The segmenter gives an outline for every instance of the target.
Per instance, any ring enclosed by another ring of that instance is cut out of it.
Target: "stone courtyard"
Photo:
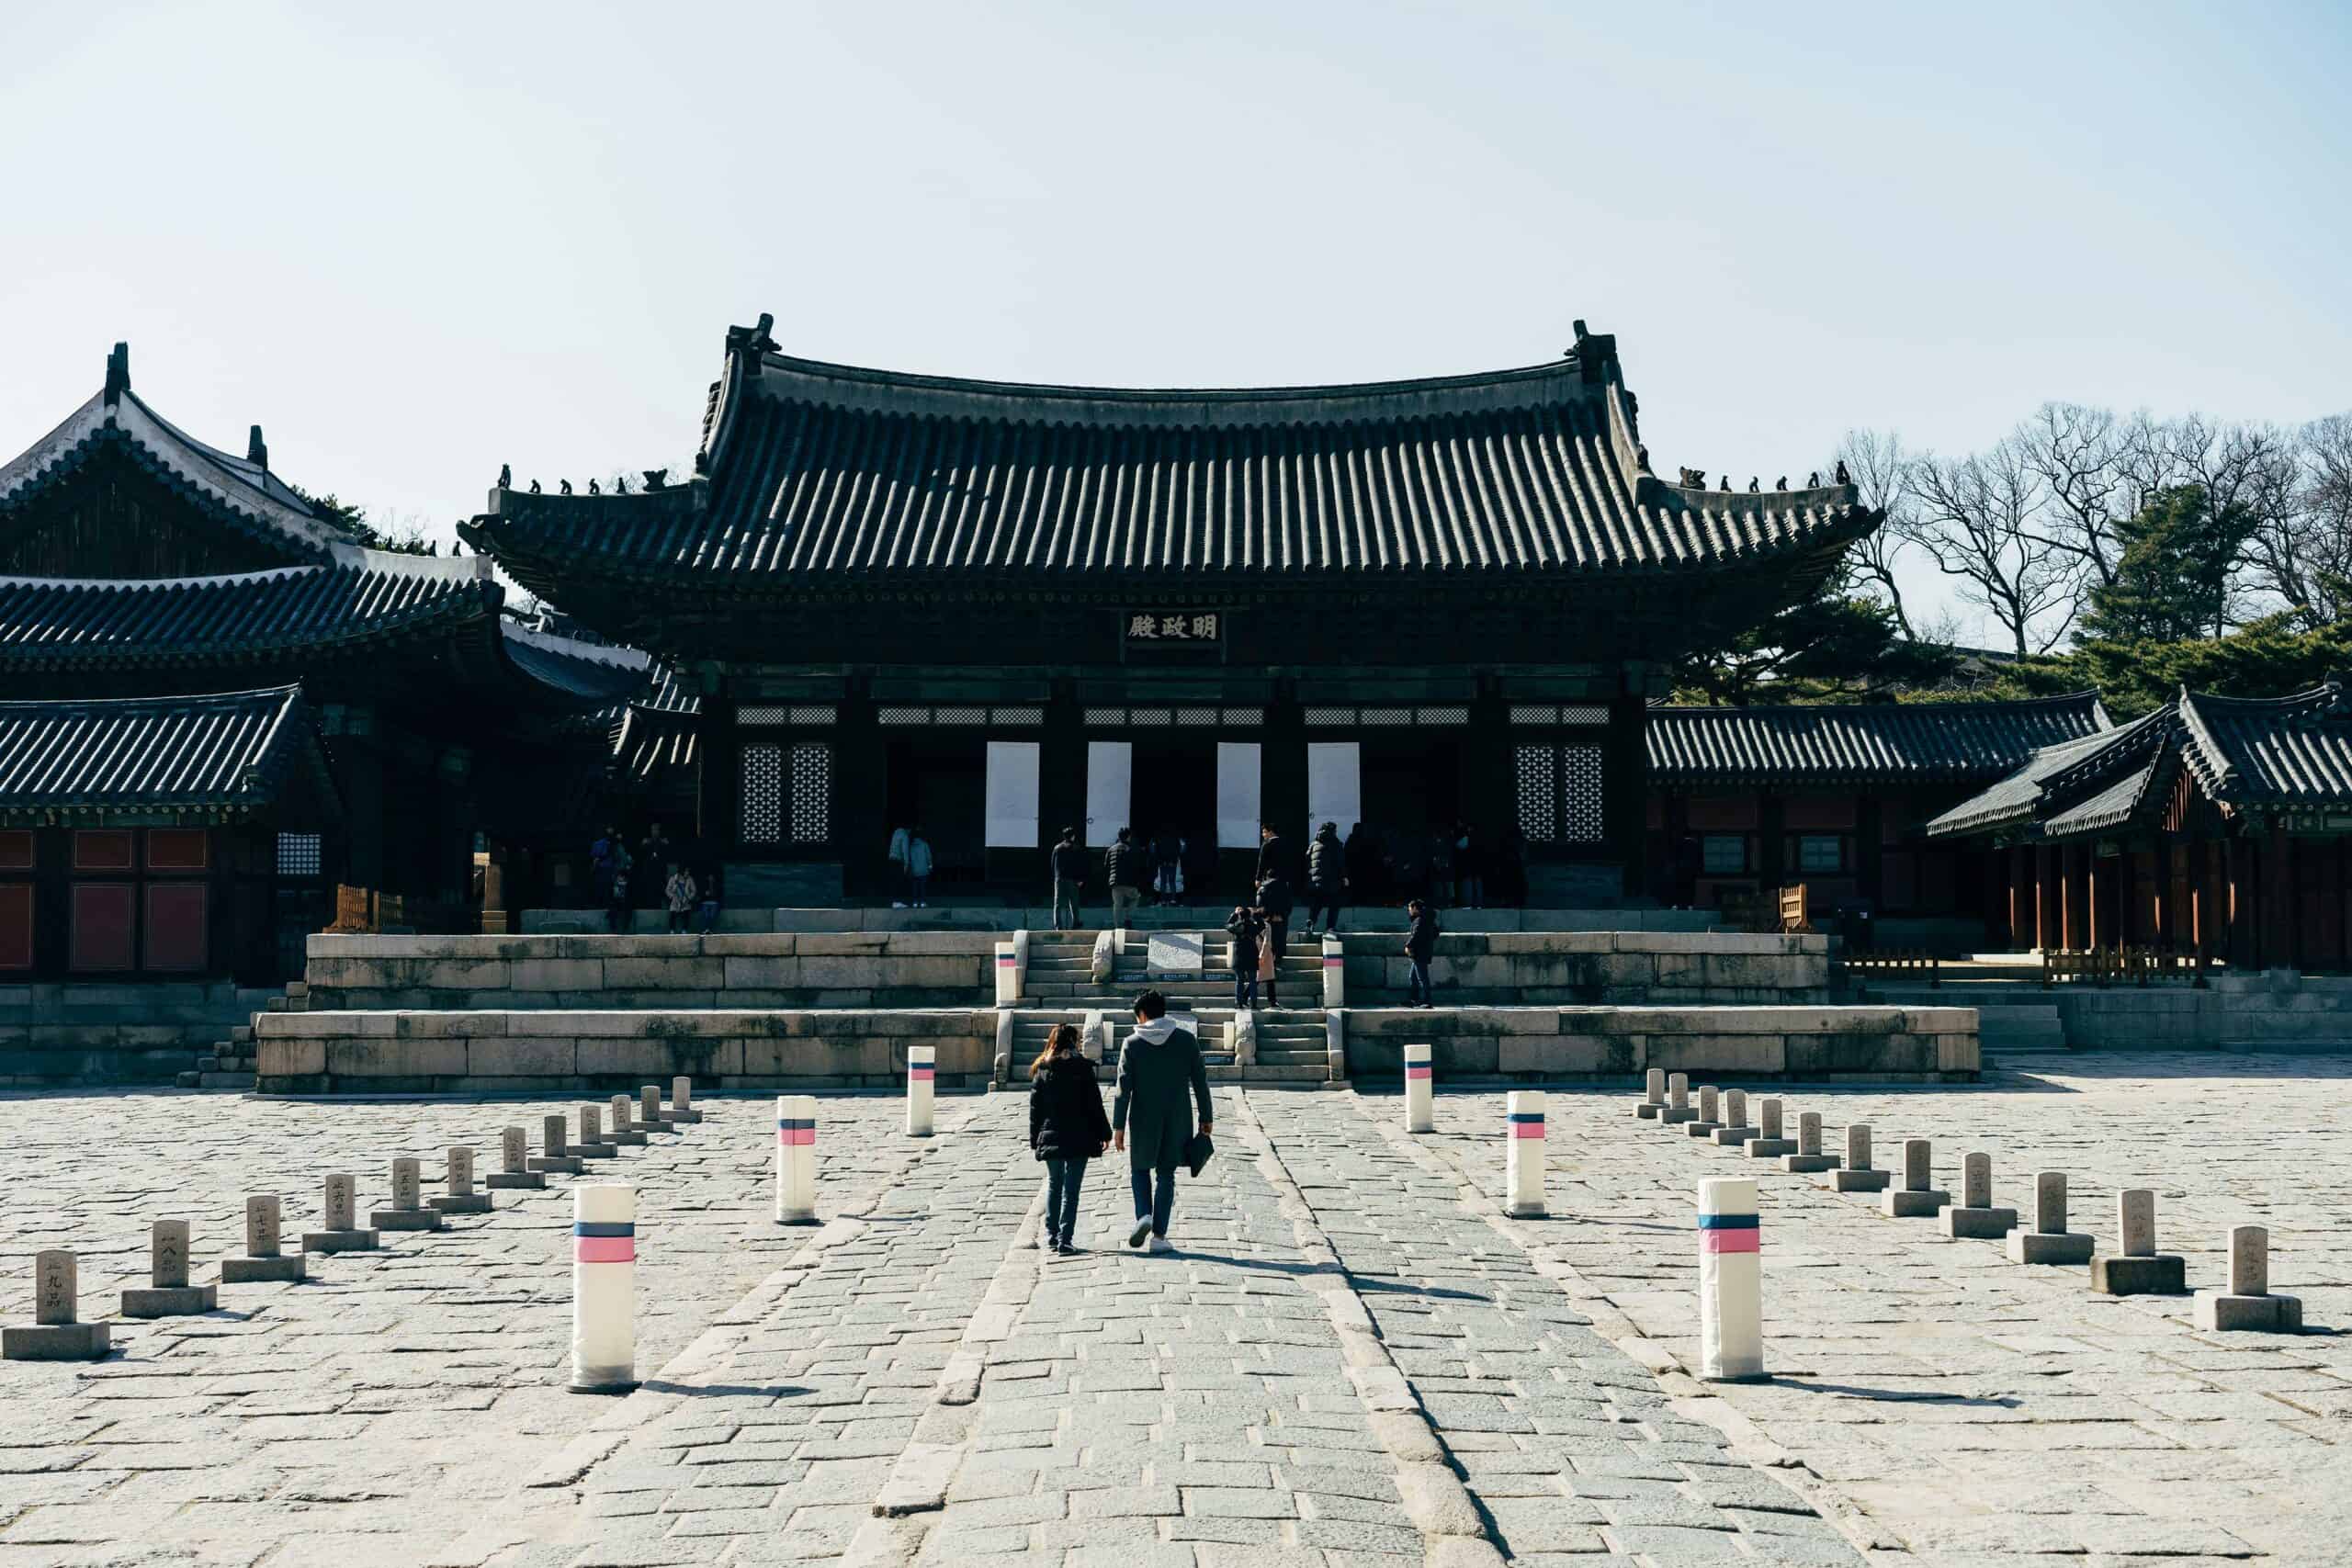
[[[1078,1258],[1042,1259],[1032,1245],[1042,1198],[1018,1092],[942,1097],[935,1138],[904,1138],[895,1095],[820,1099],[819,1229],[770,1223],[771,1100],[711,1099],[703,1122],[595,1168],[639,1190],[638,1392],[616,1400],[568,1394],[570,1177],[373,1252],[313,1258],[308,1284],[229,1286],[207,1315],[113,1325],[117,1354],[97,1364],[0,1364],[0,1564],[638,1565],[1012,1561],[1132,1565],[1349,1562],[2156,1563],[2341,1562],[2352,1513],[2352,1351],[2333,1329],[2352,1315],[2348,1072],[2339,1058],[2075,1053],[1987,1071],[1983,1084],[1910,1088],[1752,1086],[1837,1128],[1867,1120],[1885,1167],[1907,1136],[1933,1139],[1935,1185],[1957,1190],[1963,1152],[1993,1156],[1996,1201],[2030,1210],[2034,1169],[2068,1172],[2074,1224],[2113,1251],[2117,1188],[2154,1187],[2162,1247],[2185,1254],[2192,1288],[2217,1285],[2229,1226],[2268,1225],[2273,1288],[2303,1298],[2307,1334],[2199,1334],[2187,1298],[2093,1296],[2082,1268],[2041,1268],[1640,1120],[1624,1089],[1553,1091],[1546,1221],[1501,1218],[1500,1089],[1441,1087],[1436,1134],[1408,1137],[1395,1091],[1218,1087],[1218,1159],[1180,1194],[1174,1257],[1126,1253],[1122,1162],[1091,1168]],[[119,1291],[144,1280],[150,1220],[192,1220],[198,1280],[239,1243],[245,1194],[281,1193],[289,1238],[315,1218],[325,1173],[356,1172],[362,1209],[382,1202],[390,1160],[470,1143],[493,1169],[499,1128],[569,1109],[571,1101],[288,1102],[128,1091],[11,1094],[10,1202],[0,1217],[0,1321],[28,1323],[33,1251],[76,1250],[85,1319],[114,1317]],[[1704,1175],[1759,1176],[1770,1382],[1698,1382],[1694,1188]]]

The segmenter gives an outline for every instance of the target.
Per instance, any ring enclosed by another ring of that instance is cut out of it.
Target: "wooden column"
[[[2032,848],[2036,946],[2037,951],[2052,951],[2063,941],[2057,902],[2058,886],[2052,847],[2043,844]]]
[[[2102,917],[2101,896],[2113,881],[2111,865],[2106,876],[2100,874],[2101,861],[2095,843],[2085,846],[2084,864],[2086,945],[2094,951],[2112,944],[2111,920]]]
[[[1608,853],[1622,863],[1622,893],[1631,897],[1643,891],[1646,822],[1645,795],[1647,771],[1645,750],[1646,701],[1637,693],[1622,696],[1611,704],[1608,739],[1604,755],[1603,820]]]
[[[1266,714],[1262,740],[1261,819],[1275,824],[1291,845],[1292,856],[1303,859],[1305,848],[1299,825],[1306,822],[1310,811],[1306,724],[1294,681],[1279,681]]]
[[[2081,844],[2070,842],[2058,847],[2060,940],[2063,950],[2075,951],[2086,946],[2083,906],[2085,877],[2084,864],[2085,853]]]
[[[872,694],[871,676],[857,676],[849,682],[840,707],[833,776],[833,838],[843,897],[888,903],[899,896],[887,856],[893,824],[888,821],[888,750]],[[729,747],[728,797],[731,813],[738,773]],[[731,843],[739,826],[730,819],[725,829]]]
[[[2201,985],[2204,970],[2210,965],[2212,949],[2213,905],[2211,885],[2211,857],[2205,839],[2199,834],[2189,840],[2187,852],[2189,857],[2190,914],[2192,939]]]
[[[1997,951],[2014,947],[2015,915],[2010,904],[2010,883],[2007,851],[1989,844],[1982,852],[1983,892],[1981,911],[1987,928],[1988,944]]]

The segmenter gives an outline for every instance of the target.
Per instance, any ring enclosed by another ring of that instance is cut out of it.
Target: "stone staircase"
[[[193,1069],[176,1074],[175,1087],[219,1092],[245,1092],[256,1088],[257,1059],[254,1026],[249,1023],[230,1028],[227,1038],[213,1044],[209,1053],[198,1056]],[[289,982],[283,993],[269,996],[263,1004],[264,1012],[297,1012],[309,1010],[308,987],[304,981]]]
[[[2070,1049],[2060,1008],[2038,984],[2008,981],[1963,981],[1935,987],[1870,987],[1863,994],[1873,1003],[1903,1007],[1967,1007],[1978,1010],[1980,1049],[1985,1060],[2065,1055]]]
[[[1082,1027],[1088,1011],[1102,1013],[1123,1032],[1134,996],[1148,987],[1160,989],[1173,1012],[1188,1013],[1199,1020],[1202,1047],[1213,1079],[1314,1083],[1329,1080],[1327,1015],[1319,1005],[1322,984],[1321,947],[1295,935],[1280,964],[1281,985],[1293,1007],[1255,1010],[1256,1060],[1247,1067],[1236,1062],[1227,1042],[1227,1026],[1234,1017],[1232,971],[1223,966],[1224,932],[1204,931],[1204,967],[1196,974],[1155,976],[1148,966],[1148,942],[1136,938],[1116,960],[1112,977],[1098,984],[1091,974],[1095,931],[1032,931],[1022,1002],[1013,1024],[1013,1066],[1018,1076],[1041,1050],[1053,1024],[1066,1021]]]

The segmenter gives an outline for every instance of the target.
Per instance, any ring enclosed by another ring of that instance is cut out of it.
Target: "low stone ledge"
[[[1766,1078],[1853,1078],[1858,1081],[1966,1081],[1978,1076],[1980,1057],[1973,1010],[1872,1007],[1596,1008],[1464,1008],[1430,1010],[1349,1009],[1347,1032],[1350,1076],[1401,1076],[1404,1043],[1430,1043],[1440,1077],[1489,1076],[1575,1079],[1633,1077],[1652,1068]]]

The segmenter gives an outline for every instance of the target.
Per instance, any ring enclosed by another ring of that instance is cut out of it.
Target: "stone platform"
[[[1676,1007],[1353,1009],[1345,1013],[1350,1076],[1401,1077],[1403,1044],[1430,1043],[1437,1078],[1497,1076],[1558,1081],[1601,1081],[1639,1076],[1650,1068],[1752,1080],[1795,1079],[1860,1082],[1957,1082],[1973,1079],[1981,1069],[1974,1013],[1964,1008],[1818,1007]]]

